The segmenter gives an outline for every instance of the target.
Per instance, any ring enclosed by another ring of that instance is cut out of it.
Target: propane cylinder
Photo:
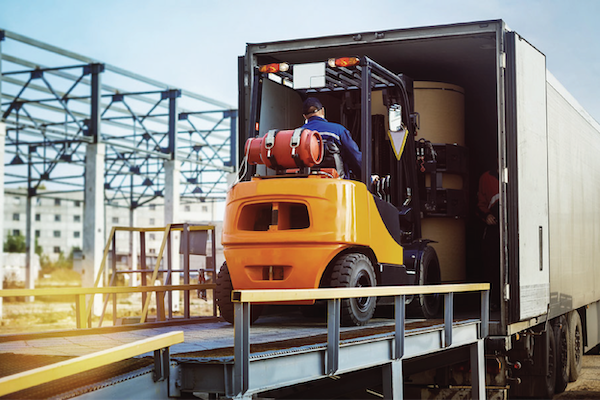
[[[248,139],[245,145],[245,155],[247,153],[248,163],[254,165],[259,164],[263,164],[270,168],[278,170],[285,169],[291,169],[305,167],[311,167],[318,164],[322,161],[324,153],[324,147],[322,137],[318,132],[307,129],[298,128],[294,130],[271,130],[265,136],[258,138],[252,138]]]

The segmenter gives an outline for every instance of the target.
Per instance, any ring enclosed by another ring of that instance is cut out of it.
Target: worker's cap
[[[313,97],[309,97],[304,101],[303,106],[303,113],[304,115],[308,115],[316,112],[323,108],[322,104],[318,99]]]

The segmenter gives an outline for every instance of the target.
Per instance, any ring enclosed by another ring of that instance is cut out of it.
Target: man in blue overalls
[[[319,99],[312,97],[308,97],[303,104],[303,115],[306,121],[303,127],[320,133],[324,141],[325,153],[321,166],[336,168],[340,177],[350,179],[350,170],[357,177],[361,177],[361,172],[362,154],[357,145],[353,140],[348,130],[340,124],[330,122],[325,119],[325,110]]]

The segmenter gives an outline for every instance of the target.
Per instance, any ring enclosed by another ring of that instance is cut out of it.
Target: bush
[[[66,269],[73,270],[73,255],[75,251],[79,251],[79,247],[73,247],[70,252],[69,256],[65,257],[63,252],[60,253],[57,261],[53,262],[50,259],[48,255],[42,254],[40,257],[40,264],[42,273],[51,273],[58,269]]]
[[[9,235],[3,245],[3,251],[9,253],[26,253],[26,246],[25,237],[22,235],[12,236],[14,235]]]

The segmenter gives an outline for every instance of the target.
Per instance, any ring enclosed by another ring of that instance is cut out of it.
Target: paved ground
[[[582,373],[577,382],[569,383],[565,392],[554,397],[554,399],[600,399],[600,355],[585,355],[583,358],[583,368]]]

